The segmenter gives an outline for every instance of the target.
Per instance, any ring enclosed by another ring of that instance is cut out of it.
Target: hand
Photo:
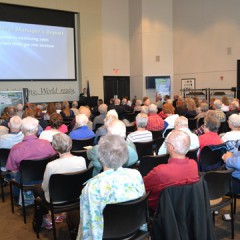
[[[230,152],[226,152],[222,157],[223,161],[226,162],[226,160],[232,156],[233,154]]]

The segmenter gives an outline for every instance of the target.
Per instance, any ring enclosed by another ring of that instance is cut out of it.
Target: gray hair
[[[84,114],[79,114],[75,116],[76,120],[76,123],[78,127],[84,126],[87,125],[88,121],[88,117]]]
[[[111,121],[107,129],[108,136],[109,135],[116,135],[120,136],[124,138],[126,137],[126,127],[124,123],[122,121],[118,120],[114,120],[112,121]]]
[[[213,103],[216,108],[217,109],[221,109],[222,105],[222,101],[220,99],[216,99]]]
[[[107,129],[109,125],[112,121],[117,120],[119,120],[117,119],[119,118],[113,115],[108,115],[110,116],[106,116],[106,118],[104,120],[104,125]]]
[[[182,116],[181,116],[177,118],[176,119],[174,123],[174,128],[181,127],[189,128],[188,127],[188,119],[186,117]]]
[[[21,128],[22,123],[22,119],[18,116],[14,116],[10,119],[9,124],[9,128],[12,129],[16,129],[20,130]]]
[[[73,101],[72,104],[72,108],[77,108],[78,106],[78,102],[77,101]]]
[[[240,115],[236,114],[231,114],[229,117],[228,122],[235,128],[239,128],[240,126]]]
[[[200,102],[200,108],[202,112],[207,112],[209,109],[209,107],[207,103],[202,102],[201,104]]]
[[[72,139],[67,135],[63,133],[58,133],[53,136],[52,145],[55,150],[61,154],[65,153],[70,152],[70,151],[72,147]]]
[[[99,160],[102,164],[104,166],[108,168],[111,168],[115,170],[122,166],[128,159],[128,149],[127,144],[124,139],[120,136],[114,135],[107,135],[105,136],[100,138],[98,149],[98,154]]]
[[[136,106],[141,106],[142,102],[141,100],[137,99],[135,105]]]
[[[39,121],[35,118],[28,116],[30,117],[27,117],[23,119],[22,120],[22,124],[21,129],[24,134],[28,133],[33,134],[35,134],[38,130]]]
[[[106,117],[111,116],[113,116],[117,118],[118,120],[118,114],[116,110],[114,109],[112,109],[107,112]]]
[[[108,106],[105,104],[100,104],[98,108],[98,111],[102,114],[106,114],[107,112]]]
[[[143,113],[148,114],[149,112],[149,108],[146,106],[141,106],[141,113]]]
[[[156,105],[155,104],[151,104],[148,106],[149,112],[150,113],[157,113],[158,110]]]
[[[167,137],[167,142],[171,144],[174,148],[174,151],[179,154],[185,155],[189,150],[190,146],[190,137],[186,132],[179,130],[172,130],[169,134],[168,139]]]
[[[214,116],[207,115],[204,119],[204,123],[205,127],[206,127],[212,132],[218,132],[218,130],[220,126],[220,122],[218,118]]]
[[[147,114],[143,113],[139,113],[136,117],[136,122],[137,126],[141,128],[145,128],[146,127],[148,122],[148,118]]]

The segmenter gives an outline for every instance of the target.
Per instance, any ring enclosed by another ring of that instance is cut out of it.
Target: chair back
[[[165,138],[161,137],[160,137],[156,139],[155,142],[155,150],[156,154],[157,154],[160,148],[164,142],[165,140]]]
[[[137,152],[139,161],[143,156],[149,155],[153,155],[153,151],[155,142],[153,139],[152,141],[144,142],[134,142]]]
[[[87,146],[93,146],[94,144],[94,138],[96,137],[94,137],[90,138],[77,140],[72,140],[72,150],[71,148],[72,152],[74,150],[84,150],[84,147]]]
[[[126,202],[114,204],[107,204],[103,211],[104,221],[104,226],[103,239],[122,239],[130,237],[136,234],[140,227],[144,224],[148,222],[148,207],[147,203],[149,194],[147,194],[138,199]]]
[[[11,149],[9,149],[1,148],[0,151],[0,167],[5,167],[6,165],[6,164],[8,157],[9,154]]]
[[[199,148],[194,148],[196,149],[192,149],[187,152],[186,156],[191,159],[194,159],[197,163],[198,161],[198,154]]]
[[[197,127],[197,119],[193,118],[188,118],[188,126],[191,131],[195,130]]]
[[[94,132],[96,132],[98,128],[99,128],[105,124],[97,123],[95,126]]]
[[[162,137],[162,132],[164,131],[161,130],[159,131],[150,131],[152,132],[152,136],[154,140],[158,140],[157,139]]]
[[[126,126],[126,135],[128,135],[130,133],[135,131],[136,130],[136,126],[135,125],[133,126]]]
[[[213,171],[210,171],[204,174],[204,178],[207,183],[209,192],[210,200],[216,199],[222,197],[231,192],[231,182],[233,169],[229,170]]]
[[[200,153],[199,162],[199,169],[202,173],[203,172],[220,169],[224,163],[222,159],[222,156],[225,152],[226,154],[227,149],[225,144],[221,144],[217,145],[211,145],[203,147]]]
[[[55,159],[57,159],[58,155],[58,154],[45,158],[41,159],[23,160],[20,162],[19,174],[20,172],[20,184],[23,185],[23,183],[28,182],[42,181],[46,167],[47,164]]]
[[[153,156],[154,155],[148,156],[143,156],[141,160],[140,161],[139,168],[140,174],[141,172],[142,177],[146,176],[153,168],[161,164],[168,164],[169,154],[161,154],[163,155],[159,155]]]
[[[197,128],[198,128],[204,124],[204,118],[203,117],[198,119],[197,120]]]
[[[218,130],[218,134],[225,133],[229,131],[231,131],[231,129],[230,129],[227,121],[223,121],[225,122],[221,122],[220,126]]]
[[[85,170],[72,173],[59,174],[55,174],[51,175],[49,182],[49,191],[50,201],[51,203],[58,202],[69,202],[74,201],[74,202],[78,201],[85,183],[88,180],[92,177],[93,167],[90,168]]]

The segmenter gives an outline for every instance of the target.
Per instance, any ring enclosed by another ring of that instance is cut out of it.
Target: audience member
[[[121,167],[127,162],[128,156],[128,146],[121,136],[112,135],[103,137],[100,141],[98,154],[100,162],[103,166],[104,172],[89,180],[83,190],[80,199],[80,224],[77,239],[103,239],[103,228],[104,224],[103,219],[103,210],[107,204],[123,202],[136,199],[142,196],[145,192],[143,181],[139,172],[133,169],[123,168]],[[72,219],[75,220],[78,215],[78,214]]]
[[[223,135],[221,137],[223,141],[224,142],[231,141],[240,140],[240,115],[238,114],[231,114],[228,120],[229,129],[230,127],[231,131],[227,132]]]
[[[97,145],[92,148],[93,149],[87,150],[87,156],[90,161],[89,167],[94,166],[93,175],[94,176],[99,173],[102,169],[102,167],[101,163],[98,158],[98,149],[99,145]],[[110,122],[107,131],[107,135],[117,135],[125,139],[126,135],[126,127],[122,121],[118,120],[114,120]],[[138,161],[138,157],[135,146],[133,143],[129,142],[127,143],[128,153],[128,160],[124,165],[124,166],[128,166],[132,165]]]
[[[141,113],[139,113],[136,117],[136,122],[137,130],[129,134],[128,135],[126,141],[129,142],[144,142],[151,141],[152,139],[152,133],[150,131],[146,130],[146,126],[148,121],[148,117],[147,114]]]
[[[20,117],[18,116],[13,116],[10,120],[8,124],[8,126],[10,130],[10,132],[0,136],[0,148],[3,148],[10,149],[16,144],[22,141],[24,137],[23,133],[21,131],[21,127],[22,121]]]
[[[22,120],[21,132],[22,131],[24,135],[23,141],[15,145],[12,147],[7,160],[6,169],[12,172],[11,173],[12,178],[15,178],[18,182],[19,180],[19,174],[18,170],[19,170],[20,163],[22,160],[39,159],[40,159],[52,156],[56,154],[55,150],[53,148],[49,142],[45,140],[38,139],[36,135],[38,128],[39,123],[37,119],[31,117],[27,117]],[[15,189],[14,193],[15,197],[18,197],[19,192],[20,191]]]
[[[186,116],[187,114],[187,110],[185,105],[184,100],[180,99],[178,99],[176,103],[175,112],[177,114],[180,116]]]
[[[51,102],[49,103],[48,103],[46,112],[43,117],[45,121],[46,120],[49,120],[51,115],[52,114],[57,112],[56,109],[55,105],[53,105],[55,104]]]
[[[196,118],[198,122],[200,120],[198,119],[205,118],[206,115],[208,110],[209,110],[209,107],[207,103],[203,102],[201,103],[200,104],[200,109],[199,113],[195,116],[195,120]]]
[[[195,117],[197,114],[196,109],[196,105],[193,99],[189,98],[187,98],[185,99],[186,111],[187,109],[186,113],[186,117],[191,118]]]
[[[217,117],[218,118],[220,122],[224,122],[226,121],[226,117],[225,113],[221,110],[222,106],[222,101],[218,99],[216,99],[213,103],[213,109],[216,111]]]
[[[3,135],[8,134],[9,133],[9,129],[8,128],[4,126],[0,126],[0,136]]]
[[[135,112],[140,112],[142,108],[141,105],[142,105],[142,101],[138,99],[137,99],[135,104],[134,111]]]
[[[6,112],[6,118],[1,124],[1,126],[4,126],[8,128],[8,124],[10,120],[10,118],[17,115],[17,111],[16,107],[12,106],[8,106],[10,107],[7,107]]]
[[[163,119],[159,116],[158,116],[157,112],[158,110],[156,105],[154,104],[150,104],[149,107],[149,111],[148,122],[146,128],[147,130],[152,131],[156,131],[163,130],[164,128],[164,123]]]
[[[158,202],[159,194],[164,188],[175,185],[180,185],[191,184],[199,180],[199,179],[197,162],[186,157],[186,153],[189,151],[190,143],[190,139],[189,135],[185,132],[180,130],[173,130],[169,135],[166,143],[167,145],[167,150],[170,155],[170,159],[168,160],[168,164],[161,164],[154,168],[148,175],[144,177],[144,181],[145,187],[147,192],[151,191],[149,198],[148,204],[151,210],[155,211]]]
[[[22,118],[23,110],[23,104],[19,103],[21,104],[17,104],[16,108],[17,110],[17,115],[21,118]]]
[[[105,104],[101,104],[100,106],[99,104],[98,110],[100,114],[101,115],[96,116],[93,121],[93,128],[95,131],[96,125],[97,124],[104,124],[104,119],[106,118],[106,114],[108,109],[108,106]]]
[[[228,112],[229,111],[229,107],[230,103],[229,100],[227,96],[223,96],[222,99],[222,105],[221,110],[224,112]]]
[[[34,115],[37,120],[38,118],[39,124],[43,129],[44,131],[48,125],[49,125],[47,120],[45,120],[42,118],[43,114],[42,113],[42,109],[37,107],[36,107],[34,111]],[[39,105],[37,106],[42,106],[40,105]]]
[[[207,115],[204,120],[204,134],[200,136],[199,135],[199,139],[200,149],[199,154],[200,152],[204,146],[213,145],[217,145],[222,143],[223,142],[219,136],[218,133],[218,129],[220,125],[220,122],[218,118],[214,116],[211,116]]]
[[[86,115],[84,114],[78,114],[75,118],[76,120],[75,129],[69,133],[69,135],[73,140],[77,140],[90,138],[95,137],[95,136],[94,132],[87,127],[88,119]]]
[[[189,135],[190,139],[190,145],[189,150],[191,150],[199,147],[199,140],[197,135],[191,132],[191,131],[188,127],[188,119],[182,115],[175,120],[174,127],[175,130],[180,130],[185,132]],[[169,134],[159,149],[158,154],[159,155],[168,153],[167,152],[167,143]]]
[[[73,111],[75,116],[79,113],[78,106],[78,102],[77,101],[73,101],[72,104],[72,106],[71,110]]]
[[[155,103],[154,104],[158,107],[156,108],[161,109],[163,105],[162,98],[161,94],[156,94]]]
[[[91,120],[91,112],[89,107],[87,106],[81,106],[79,109],[79,114],[85,114],[87,116],[88,120],[88,121],[87,125],[90,130],[93,130],[93,124]]]
[[[64,133],[59,133],[55,135],[54,134],[52,144],[53,148],[59,153],[59,158],[47,164],[43,179],[42,185],[42,189],[38,189],[40,190],[34,195],[39,195],[43,201],[50,202],[49,193],[49,182],[51,175],[61,173],[69,173],[81,171],[86,169],[86,163],[84,158],[82,157],[73,156],[70,152],[72,145],[72,139]],[[52,221],[47,209],[42,209],[43,218],[43,222],[42,226],[48,229],[52,229]],[[62,222],[65,217],[65,214],[60,214],[55,217],[55,220],[57,223]]]
[[[45,131],[46,130],[54,130],[52,129],[56,130],[56,129],[60,132],[64,133],[68,133],[68,127],[64,124],[63,123],[63,119],[61,115],[57,113],[53,113],[50,117],[49,123],[50,125],[46,127]]]
[[[227,121],[229,117],[233,114],[238,114],[239,102],[237,101],[232,101],[229,106],[229,110],[226,114],[226,119]]]
[[[74,113],[70,108],[69,102],[68,101],[64,101],[62,105],[62,111],[60,113],[62,116],[64,121],[67,121],[73,119],[75,117]]]

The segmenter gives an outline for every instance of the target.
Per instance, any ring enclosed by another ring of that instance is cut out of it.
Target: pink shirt
[[[68,127],[64,124],[63,124],[58,128],[58,132],[59,131],[63,133],[67,133],[68,131]],[[50,130],[53,128],[50,126],[48,126],[44,129],[46,130]]]
[[[55,154],[56,154],[56,152],[48,141],[39,139],[34,135],[30,135],[32,136],[24,136],[23,141],[13,146],[8,157],[6,166],[7,170],[13,171],[17,171],[19,170],[20,162],[23,160],[39,159],[51,156]]]

